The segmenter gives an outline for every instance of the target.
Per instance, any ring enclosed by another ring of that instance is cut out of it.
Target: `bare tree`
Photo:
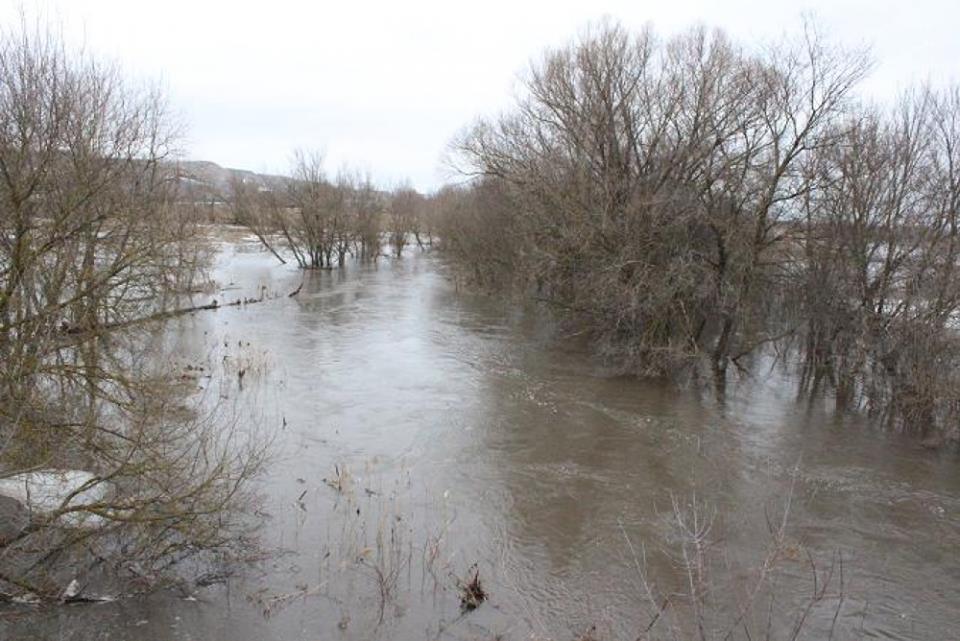
[[[960,343],[957,336],[957,241],[959,92],[915,91],[890,112],[856,106],[852,91],[871,66],[867,55],[827,44],[810,23],[796,39],[750,54],[720,33],[698,28],[661,43],[648,31],[631,34],[616,24],[603,23],[567,46],[547,53],[527,75],[526,90],[514,110],[493,121],[480,121],[454,142],[460,170],[475,180],[469,187],[441,193],[443,247],[475,282],[530,291],[592,334],[601,349],[640,373],[674,376],[707,361],[721,390],[731,363],[746,370],[746,360],[769,345],[800,358],[804,389],[821,390],[829,382],[842,406],[866,407],[926,436],[960,438],[958,386]]]
[[[287,262],[278,249],[278,241],[277,234],[286,228],[284,222],[280,219],[283,209],[282,201],[273,189],[243,177],[232,176],[229,189],[231,206],[235,222],[250,230],[264,246],[269,251],[283,264]],[[302,253],[294,251],[295,257],[302,257]]]
[[[264,246],[282,262],[286,262],[285,255],[291,256],[301,268],[332,268],[335,261],[341,268],[349,255],[374,260],[380,255],[383,203],[369,176],[344,168],[332,183],[326,176],[321,155],[317,153],[296,152],[293,170],[288,178],[272,179],[268,182],[247,178],[235,178],[231,184],[230,197],[236,220],[254,233]]]
[[[389,221],[390,229],[390,241],[394,254],[400,258],[411,234],[415,235],[419,243],[419,228],[418,219],[424,203],[423,197],[409,185],[403,185],[395,190],[391,196]]]
[[[355,232],[355,239],[358,246],[357,254],[363,260],[376,260],[381,252],[381,247],[383,208],[382,198],[375,188],[370,176],[353,173],[349,181],[350,190],[348,194]]]
[[[606,348],[629,356],[638,367],[652,373],[668,373],[680,363],[709,353],[719,378],[724,377],[728,361],[763,340],[762,304],[776,273],[768,263],[776,258],[787,211],[807,188],[801,166],[806,155],[819,144],[841,113],[848,92],[869,66],[863,56],[826,48],[809,29],[803,41],[760,55],[746,54],[721,33],[697,29],[660,44],[649,30],[633,36],[617,24],[603,23],[570,45],[550,53],[528,73],[525,96],[513,112],[494,122],[481,122],[456,143],[467,172],[503,182],[518,214],[518,223],[531,248],[528,276],[538,285],[541,297],[580,315]]]
[[[59,599],[67,580],[102,567],[129,578],[134,571],[158,578],[181,558],[211,550],[225,551],[239,540],[235,511],[242,506],[243,482],[255,472],[262,454],[254,442],[221,430],[218,421],[201,422],[178,400],[185,397],[168,372],[147,367],[145,337],[136,333],[137,322],[171,308],[202,274],[202,233],[174,209],[176,178],[172,157],[177,139],[159,91],[129,86],[116,68],[70,50],[57,37],[22,20],[19,28],[0,32],[0,362],[0,475],[5,487],[24,487],[30,519],[20,531],[0,542],[0,594]],[[31,488],[52,478],[71,479],[42,511],[30,501]]]
[[[806,323],[803,348],[804,384],[816,389],[826,381],[837,389],[838,402],[845,406],[866,405],[870,410],[903,423],[924,436],[947,435],[954,439],[958,429],[956,377],[960,369],[958,338],[953,325],[960,302],[960,290],[954,276],[958,261],[957,206],[960,200],[956,170],[960,114],[956,89],[940,93],[926,89],[905,94],[889,115],[873,109],[855,114],[838,143],[820,151],[816,167],[821,187],[807,199],[803,261],[798,279],[805,283],[801,314]]]

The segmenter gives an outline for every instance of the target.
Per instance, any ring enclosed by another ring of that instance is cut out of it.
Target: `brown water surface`
[[[809,593],[810,558],[823,568],[840,554],[843,560],[843,603],[836,586],[812,614],[809,638],[818,638],[839,611],[835,638],[960,639],[960,463],[954,453],[934,453],[849,416],[836,416],[826,403],[797,402],[793,388],[780,372],[762,369],[718,403],[714,394],[614,376],[534,310],[455,290],[435,256],[414,252],[402,259],[307,274],[278,264],[249,241],[224,245],[216,271],[225,301],[266,290],[285,294],[306,278],[300,296],[188,316],[170,323],[168,340],[183,362],[201,363],[215,373],[203,393],[245,423],[275,432],[275,459],[264,482],[263,540],[280,552],[224,586],[100,605],[19,610],[0,617],[0,639],[125,639],[230,641],[324,639],[542,638],[571,639],[596,624],[604,636],[635,639],[651,620],[634,563],[646,552],[648,576],[662,592],[681,587],[681,576],[660,551],[671,543],[671,501],[696,502],[717,515],[714,529],[724,566],[714,571],[733,596],[750,578],[769,540],[768,526],[791,496],[789,539],[796,554],[777,563],[776,612],[778,638],[785,638],[792,611]],[[477,610],[462,617],[454,584],[475,562],[491,598]],[[244,368],[242,390],[235,375]]]

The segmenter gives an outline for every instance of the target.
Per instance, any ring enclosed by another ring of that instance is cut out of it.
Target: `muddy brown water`
[[[263,482],[262,539],[277,553],[224,584],[187,595],[166,593],[108,604],[11,610],[0,616],[0,639],[125,639],[230,641],[324,639],[530,639],[571,639],[597,625],[597,637],[634,639],[650,623],[651,611],[638,580],[637,561],[645,560],[646,576],[661,594],[681,589],[683,577],[665,554],[676,541],[670,504],[697,502],[714,515],[713,600],[733,598],[749,585],[769,539],[767,520],[776,520],[790,497],[788,548],[751,619],[762,630],[767,612],[774,612],[776,638],[788,638],[793,615],[810,593],[810,560],[823,570],[843,557],[843,602],[837,579],[811,614],[805,638],[823,638],[836,615],[835,638],[960,639],[960,461],[954,452],[933,452],[854,417],[834,415],[827,403],[797,403],[793,388],[780,372],[763,369],[719,403],[713,394],[615,376],[533,310],[456,290],[436,257],[414,251],[402,259],[308,274],[277,263],[250,241],[224,244],[216,269],[223,301],[265,290],[283,295],[305,279],[300,296],[194,315],[171,322],[167,339],[179,363],[203,364],[214,378],[197,380],[206,397],[244,424],[274,433],[274,459]],[[490,599],[474,612],[461,614],[455,584],[476,564]],[[710,631],[722,630],[734,612],[710,613]],[[235,373],[244,369],[242,390]]]

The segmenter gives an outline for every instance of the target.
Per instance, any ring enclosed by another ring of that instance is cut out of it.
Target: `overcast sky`
[[[478,115],[493,113],[510,104],[518,75],[546,46],[562,44],[590,22],[607,14],[634,29],[651,22],[660,34],[670,34],[696,23],[721,27],[740,40],[771,40],[799,27],[802,12],[812,12],[833,38],[847,45],[870,44],[879,65],[862,90],[881,100],[917,80],[960,81],[960,0],[799,0],[636,0],[610,1],[516,0],[387,2],[310,0],[44,0],[24,5],[28,13],[41,12],[59,22],[70,40],[84,43],[94,52],[120,61],[131,75],[162,79],[173,104],[187,125],[186,156],[262,172],[284,172],[294,148],[323,149],[331,171],[343,164],[368,169],[379,183],[388,187],[407,177],[424,192],[435,188],[446,179],[439,158],[452,135]],[[18,4],[2,0],[4,21],[15,20]]]

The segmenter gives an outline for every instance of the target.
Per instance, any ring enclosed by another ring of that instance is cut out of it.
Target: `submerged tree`
[[[390,242],[395,256],[401,257],[411,235],[413,235],[420,243],[419,216],[424,206],[423,197],[409,185],[402,185],[392,193],[390,201],[389,224]]]
[[[131,86],[116,68],[69,49],[57,36],[22,22],[19,29],[0,32],[0,363],[0,480],[5,491],[19,493],[27,518],[0,541],[0,594],[50,598],[63,597],[64,581],[100,571],[124,578],[158,579],[181,558],[208,551],[224,551],[237,544],[245,480],[254,474],[263,455],[258,445],[211,418],[201,420],[179,401],[184,395],[168,372],[148,365],[147,343],[132,330],[140,321],[172,307],[202,274],[204,247],[195,224],[173,213],[175,177],[171,162],[177,135],[158,90]]]
[[[649,31],[633,35],[617,25],[603,25],[571,45],[549,53],[528,74],[525,96],[514,111],[493,122],[482,121],[455,143],[467,171],[502,183],[529,249],[528,271],[544,297],[587,317],[600,342],[617,351],[627,352],[649,372],[667,371],[690,356],[709,353],[718,371],[764,336],[755,304],[768,296],[779,248],[790,207],[810,188],[801,167],[812,149],[824,144],[851,88],[868,66],[863,58],[826,49],[812,34],[796,45],[784,46],[764,56],[747,53],[720,34],[697,29],[661,44]]]
[[[739,369],[766,346],[799,338],[811,380],[832,382],[842,404],[872,404],[890,415],[956,436],[960,412],[953,392],[957,363],[956,312],[956,165],[958,99],[925,91],[912,96],[893,114],[875,113],[857,106],[853,90],[871,67],[867,55],[827,44],[810,24],[799,38],[763,49],[745,49],[718,32],[698,28],[662,42],[649,31],[634,34],[606,22],[532,65],[516,107],[496,119],[479,121],[453,142],[456,164],[473,182],[436,197],[443,205],[442,244],[464,273],[483,285],[515,286],[550,304],[592,335],[599,348],[637,373],[674,376],[706,361],[721,388],[731,363]],[[949,363],[950,379],[935,380],[934,370]]]
[[[827,382],[835,389],[840,404],[850,406],[866,405],[871,411],[902,422],[925,437],[941,432],[956,439],[958,429],[956,408],[960,405],[960,346],[955,325],[960,304],[960,282],[954,277],[960,260],[960,175],[958,171],[960,135],[960,103],[956,89],[944,93],[926,89],[906,94],[889,114],[876,109],[853,113],[836,145],[821,150],[812,168],[820,186],[804,203],[804,259],[798,262],[796,281],[802,283],[799,315],[805,323],[802,347],[804,383],[815,390]]]
[[[296,152],[292,174],[288,177],[267,181],[237,178],[232,182],[230,198],[237,222],[251,230],[266,248],[282,262],[286,262],[285,256],[292,256],[299,267],[309,269],[343,266],[348,256],[353,255],[363,260],[376,260],[381,252],[386,199],[375,187],[369,176],[344,168],[332,182],[324,172],[322,155],[315,153]],[[403,224],[409,224],[409,215],[404,213]],[[395,230],[392,225],[391,238]]]
[[[382,243],[382,199],[375,187],[369,175],[363,175],[358,172],[345,171],[341,173],[340,182],[341,188],[346,190],[346,198],[355,235],[354,241],[356,248],[356,253],[361,260],[375,260],[380,256]]]

